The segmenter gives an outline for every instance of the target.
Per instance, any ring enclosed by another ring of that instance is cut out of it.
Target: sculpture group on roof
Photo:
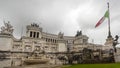
[[[34,23],[30,25],[34,27],[39,27],[39,25],[35,23]]]
[[[13,27],[8,20],[7,24],[4,20],[4,26],[1,27],[1,33],[8,34],[12,34],[14,29],[13,28]]]
[[[60,39],[64,39],[63,38],[64,33],[59,32],[58,36],[59,36]]]
[[[75,37],[81,36],[79,35],[82,35],[82,31],[77,31],[77,35],[76,33]]]

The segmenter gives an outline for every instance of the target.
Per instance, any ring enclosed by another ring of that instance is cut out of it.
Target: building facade
[[[26,28],[26,35],[21,37],[20,39],[16,39],[13,35],[13,30],[14,30],[10,23],[5,23],[5,26],[1,27],[0,40],[0,48],[1,48],[0,50],[7,51],[14,51],[29,52],[35,52],[33,51],[44,52],[42,51],[47,52],[65,52],[69,51],[67,50],[72,51],[77,48],[82,49],[82,48],[87,46],[88,41],[88,37],[85,35],[79,34],[81,35],[75,36],[64,36],[64,34],[60,32],[59,31],[58,35],[48,33],[44,32],[43,32],[41,27],[38,26],[40,25],[35,24],[27,25]]]
[[[28,56],[30,56],[30,54],[34,53],[43,54],[44,52],[44,57],[46,57],[53,60],[49,61],[54,64],[55,64],[56,60],[54,59],[58,56],[65,56],[65,54],[57,55],[55,54],[58,53],[65,53],[74,51],[78,51],[82,49],[87,46],[88,41],[88,37],[86,35],[82,35],[82,32],[77,32],[76,36],[64,36],[64,34],[60,32],[56,35],[57,34],[52,34],[44,32],[42,28],[38,25],[34,23],[26,26],[26,35],[21,37],[20,39],[15,38],[13,35],[14,30],[12,25],[8,22],[9,23],[4,23],[4,26],[1,27],[0,38],[0,53],[2,57],[5,54],[9,59],[11,56],[11,59],[15,58],[22,59]],[[15,65],[17,65],[18,61],[14,62]],[[13,61],[8,62],[11,63],[13,63]]]
[[[78,31],[76,35],[74,36],[64,36],[64,34],[60,32],[57,34],[51,34],[43,31],[42,27],[41,27],[38,25],[34,23],[26,26],[26,35],[21,37],[20,39],[15,38],[13,35],[14,30],[12,25],[8,22],[9,23],[4,23],[4,26],[1,27],[0,38],[0,49],[1,53],[4,52],[8,52],[9,56],[7,57],[21,58],[21,59],[26,57],[27,56],[31,56],[28,54],[36,53],[40,54],[44,53],[44,56],[50,59],[52,59],[51,62],[55,64],[55,63],[60,60],[54,60],[53,62],[53,59],[56,59],[57,56],[61,56],[60,55],[56,55],[57,53],[61,53],[76,52],[80,52],[85,48],[87,48],[93,50],[105,50],[109,51],[112,47],[113,50],[112,46],[110,46],[106,43],[107,45],[106,46],[90,43],[88,41],[89,37],[86,37],[88,36],[82,34],[82,31]],[[64,56],[66,56],[65,53]]]

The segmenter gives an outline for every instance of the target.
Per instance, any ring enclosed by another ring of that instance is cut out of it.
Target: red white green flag
[[[107,10],[104,15],[98,22],[95,26],[95,28],[98,27],[102,22],[103,24],[103,22],[105,19],[106,18],[110,17],[109,16],[109,11]]]

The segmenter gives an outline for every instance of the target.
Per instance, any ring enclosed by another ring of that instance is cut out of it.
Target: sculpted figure
[[[13,30],[13,26],[10,24],[9,20],[8,23],[4,22],[4,26],[1,27],[1,33],[8,34],[12,34],[14,29]]]
[[[114,40],[113,43],[113,47],[115,52],[117,52],[116,46],[118,43],[119,36],[117,35],[116,35]]]
[[[76,37],[82,35],[82,31],[77,31],[77,34],[75,35]]]
[[[60,39],[62,39],[64,34],[60,32],[59,33],[58,35]]]

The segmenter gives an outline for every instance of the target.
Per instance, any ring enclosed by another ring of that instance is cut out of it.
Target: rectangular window
[[[32,31],[30,31],[30,37],[32,37]]]
[[[37,32],[37,38],[39,38],[39,32]]]
[[[36,33],[35,31],[33,36],[35,39]]]

